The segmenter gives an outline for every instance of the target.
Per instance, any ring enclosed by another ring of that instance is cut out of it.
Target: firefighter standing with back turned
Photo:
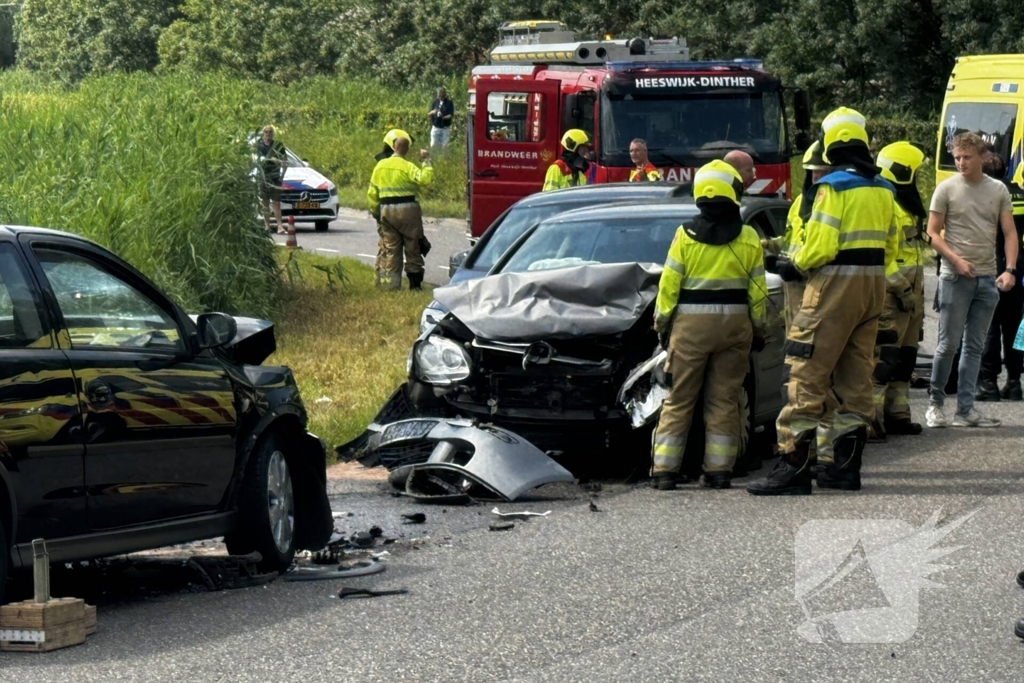
[[[731,165],[717,159],[701,168],[694,177],[694,194],[700,214],[691,224],[678,229],[671,245],[660,281],[656,307],[655,326],[664,347],[667,341],[666,371],[670,377],[671,390],[662,408],[653,446],[655,485],[659,490],[672,490],[676,486],[692,418],[700,391],[704,388],[704,415],[706,428],[703,485],[713,488],[729,488],[740,442],[739,399],[743,381],[748,371],[750,351],[764,348],[766,287],[763,263],[763,251],[756,231],[743,224],[739,211],[744,181]]]
[[[565,132],[561,140],[563,151],[562,157],[551,164],[546,173],[542,191],[550,191],[570,187],[586,185],[589,166],[586,156],[590,149],[590,143],[589,136],[583,131],[579,129],[570,129]]]
[[[881,177],[868,149],[866,121],[860,113],[844,107],[829,113],[822,125],[825,161],[838,168],[815,185],[811,216],[806,223],[804,244],[791,260],[780,258],[778,268],[783,280],[808,279],[802,305],[789,331],[786,350],[790,366],[789,399],[777,422],[781,458],[766,478],[751,483],[746,490],[755,495],[811,494],[811,480],[808,457],[816,429],[825,416],[828,391],[832,385],[840,405],[835,415],[832,459],[819,456],[817,472],[818,487],[859,490],[861,457],[867,437],[867,426],[873,416],[871,376],[877,327],[886,289],[885,250],[894,222],[894,188]]]
[[[879,153],[876,162],[884,178],[896,185],[896,199],[897,249],[893,265],[887,268],[887,278],[890,284],[879,325],[879,338],[883,329],[890,331],[895,339],[891,344],[879,345],[877,363],[872,377],[876,434],[918,435],[922,432],[922,425],[912,422],[909,401],[909,383],[916,364],[919,336],[924,322],[924,281],[925,235],[924,224],[927,214],[916,186],[916,173],[924,161],[925,154],[910,142],[902,141],[885,146]],[[910,293],[910,300],[900,294],[908,289]],[[900,281],[895,278],[895,271],[901,276]]]
[[[422,150],[423,168],[405,159],[409,149],[410,141],[408,137],[396,137],[393,144],[394,155],[378,162],[372,174],[367,194],[370,212],[377,217],[382,239],[380,285],[386,289],[397,290],[401,289],[401,276],[404,250],[405,269],[411,289],[421,289],[424,273],[424,261],[420,248],[420,241],[423,237],[422,212],[416,197],[421,189],[432,182],[433,172],[427,151]]]

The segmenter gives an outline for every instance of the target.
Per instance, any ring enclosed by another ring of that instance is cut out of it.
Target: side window
[[[775,236],[774,229],[767,213],[762,211],[752,216],[751,216],[748,222],[762,237],[770,238]]]
[[[783,235],[785,232],[788,219],[789,209],[781,207],[777,207],[770,209],[770,211],[775,226],[777,235]]]
[[[103,266],[84,255],[39,247],[35,253],[55,295],[74,348],[92,348],[149,349],[174,352],[184,348],[176,323],[162,308],[134,287],[106,270]]]
[[[545,96],[540,93],[516,92],[491,92],[487,98],[487,126],[486,135],[489,140],[501,142],[542,142],[545,137],[544,123],[545,119]]]
[[[9,243],[0,243],[0,348],[51,348],[49,333],[45,331],[33,291],[30,277],[14,245]]]

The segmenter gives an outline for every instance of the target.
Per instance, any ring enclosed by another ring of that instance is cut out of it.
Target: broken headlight
[[[464,349],[457,343],[437,335],[433,335],[425,340],[418,343],[415,348],[414,355],[416,376],[421,380],[430,384],[446,386],[467,379],[470,375],[471,370],[469,358]]]
[[[421,335],[427,332],[429,328],[441,321],[447,315],[447,311],[443,309],[435,307],[436,302],[431,302],[431,304],[422,311],[419,332]]]

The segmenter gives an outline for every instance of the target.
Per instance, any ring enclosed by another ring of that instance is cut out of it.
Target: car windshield
[[[516,241],[530,228],[540,222],[556,214],[586,205],[584,201],[575,203],[554,203],[531,207],[517,208],[512,208],[492,234],[470,265],[475,270],[490,270],[493,266],[509,248]]]
[[[648,140],[651,160],[656,164],[683,163],[698,166],[735,149],[747,151],[760,163],[781,163],[785,161],[785,136],[779,95],[775,93],[748,93],[686,97],[677,95],[618,95],[605,92],[601,112],[603,133],[600,152],[602,163],[613,166],[627,166],[631,164],[628,154],[630,142],[636,138]]]
[[[676,216],[653,218],[646,217],[601,219],[582,221],[543,223],[525,240],[502,268],[500,272],[521,272],[553,269],[583,265],[622,263],[664,263],[670,245],[678,227],[689,223],[692,217]]]

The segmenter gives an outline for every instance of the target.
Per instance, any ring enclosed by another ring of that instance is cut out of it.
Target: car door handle
[[[114,393],[111,387],[106,382],[95,380],[88,384],[86,391],[86,396],[90,403],[97,406],[104,406],[110,403],[114,397]]]
[[[498,171],[491,169],[481,171],[477,171],[474,175],[478,177],[498,177]]]

